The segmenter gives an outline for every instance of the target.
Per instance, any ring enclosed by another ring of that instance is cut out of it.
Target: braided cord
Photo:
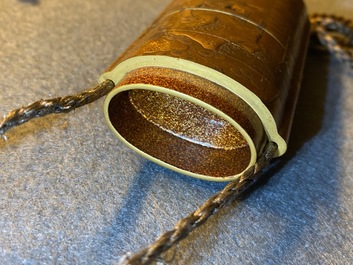
[[[0,123],[0,136],[2,136],[5,132],[14,127],[22,124],[34,118],[41,117],[51,114],[56,113],[65,113],[93,102],[104,96],[112,90],[115,86],[114,82],[110,80],[107,80],[95,87],[75,95],[55,98],[51,99],[37,101],[27,106],[17,109],[10,111],[4,118]]]
[[[217,212],[230,202],[236,199],[258,181],[261,176],[260,172],[267,166],[274,156],[277,150],[277,145],[270,141],[266,146],[255,165],[246,170],[237,180],[229,183],[225,188],[208,199],[203,205],[183,219],[179,220],[173,229],[165,233],[156,240],[153,244],[131,256],[128,255],[123,258],[119,265],[144,265],[151,264],[161,254],[186,237],[196,228],[200,226],[207,221],[208,218]]]
[[[314,14],[310,16],[310,20],[312,27],[312,32],[314,35],[326,49],[336,56],[338,59],[348,64],[353,68],[353,21],[332,15]]]

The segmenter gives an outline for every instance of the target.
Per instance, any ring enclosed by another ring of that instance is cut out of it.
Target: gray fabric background
[[[102,99],[71,114],[55,115],[33,121],[8,132],[8,141],[0,141],[0,264],[115,264],[127,252],[137,250],[151,242],[162,232],[171,228],[179,218],[192,211],[225,184],[207,182],[190,178],[170,171],[145,160],[123,146],[111,133],[105,123],[102,112]],[[231,204],[163,257],[171,264],[353,264],[353,125],[352,121],[353,101],[353,71],[325,54],[311,51],[306,66],[303,87],[288,153],[285,157],[275,162],[268,175],[269,179],[247,196],[245,200]],[[39,1],[0,0],[0,114],[38,99],[75,93],[95,84],[99,75],[141,32],[160,12],[170,0],[103,1],[83,0]],[[349,0],[305,0],[311,12],[317,11],[341,14],[353,18],[353,3]]]

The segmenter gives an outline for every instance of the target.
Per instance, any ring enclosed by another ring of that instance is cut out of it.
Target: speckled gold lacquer
[[[117,86],[107,97],[105,103],[105,116],[110,127],[120,139],[133,149],[153,161],[187,175],[214,181],[228,181],[236,179],[242,172],[255,163],[265,144],[269,140],[278,143],[278,156],[284,154],[297,98],[309,32],[309,24],[304,4],[301,0],[240,0],[226,1],[174,0],[160,16],[101,77],[100,81],[111,78]]]

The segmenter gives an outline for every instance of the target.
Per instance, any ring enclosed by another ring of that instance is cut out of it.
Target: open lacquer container
[[[117,87],[105,99],[104,112],[108,124],[117,137],[134,150],[156,163],[187,175],[213,181],[233,181],[243,172],[254,164],[268,141],[275,142],[278,146],[277,156],[281,156],[285,151],[298,94],[309,35],[309,24],[304,4],[300,1],[287,1],[277,0],[269,6],[265,1],[177,1],[171,3],[157,19],[100,78],[101,83],[107,79],[113,80]]]

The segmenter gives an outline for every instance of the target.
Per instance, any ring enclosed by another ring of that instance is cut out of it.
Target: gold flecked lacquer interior
[[[202,178],[220,178],[230,178],[240,173],[246,169],[255,154],[262,146],[264,142],[264,132],[260,120],[250,107],[237,96],[229,91],[203,78],[181,71],[158,67],[146,67],[131,71],[116,86],[114,95],[111,99],[107,109],[110,122],[119,137],[146,156],[154,161],[186,174]]]

